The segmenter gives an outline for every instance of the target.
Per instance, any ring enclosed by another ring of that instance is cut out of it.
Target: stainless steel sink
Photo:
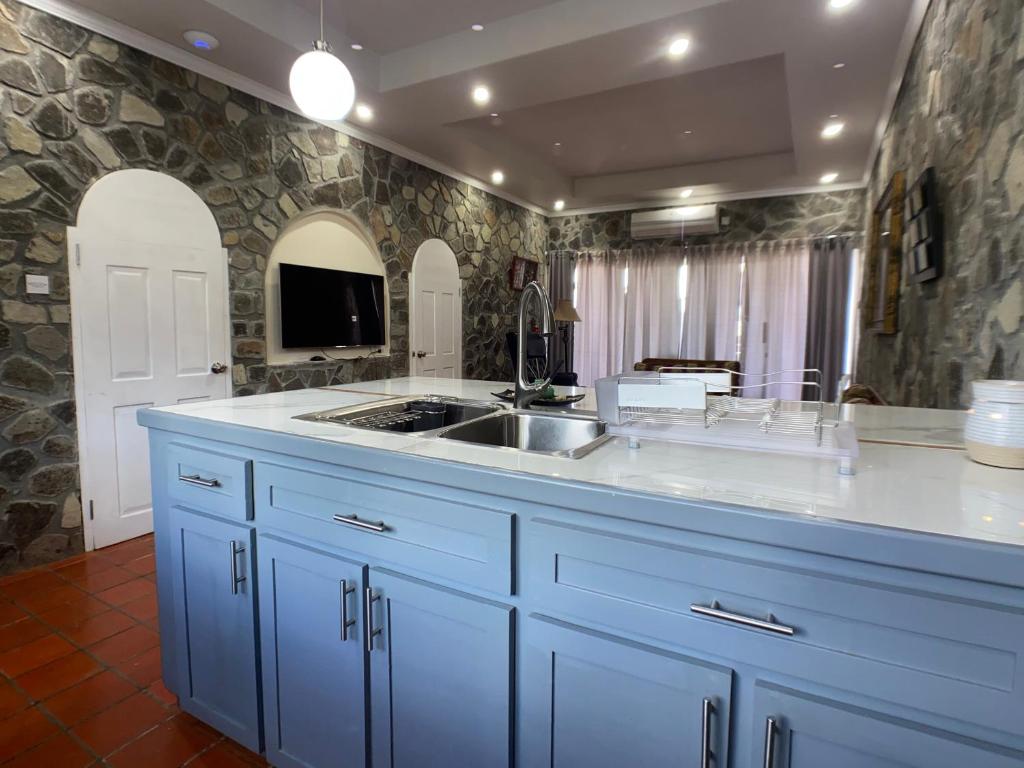
[[[352,406],[302,415],[294,418],[302,420],[333,423],[345,426],[380,431],[411,433],[422,433],[435,431],[505,410],[503,405],[438,396],[425,395],[396,398],[374,403]]]
[[[611,438],[606,433],[606,423],[597,419],[582,416],[552,415],[521,411],[507,411],[446,429],[438,433],[440,438],[482,445],[493,446],[570,458],[581,458]]]

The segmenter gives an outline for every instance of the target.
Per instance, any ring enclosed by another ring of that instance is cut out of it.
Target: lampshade
[[[558,301],[554,311],[554,318],[556,322],[583,322],[571,300],[563,299]]]
[[[340,60],[327,50],[325,45],[318,44],[317,49],[302,55],[293,65],[290,76],[290,89],[295,102],[304,114],[314,119],[338,121],[344,119],[351,109],[355,99],[355,85],[349,70]]]

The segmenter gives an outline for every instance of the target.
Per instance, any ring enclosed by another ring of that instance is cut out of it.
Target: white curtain
[[[738,358],[738,338],[741,302],[743,295],[744,269],[744,254],[741,246],[695,248],[687,258],[687,279],[685,312],[683,328],[683,356],[691,359],[732,361]]]
[[[667,252],[632,252],[628,264],[628,285],[625,302],[624,340],[622,358],[623,370],[632,370],[635,363],[649,357],[678,358],[681,352],[682,308],[679,286],[682,258],[678,249]]]
[[[581,386],[592,386],[596,380],[622,371],[625,310],[625,272],[626,260],[616,253],[611,252],[601,255],[582,255],[577,262],[577,310],[582,320],[576,326],[573,364]]]
[[[743,368],[745,373],[753,375],[804,368],[807,335],[810,250],[807,243],[787,242],[761,246],[748,252],[746,262],[747,299],[744,338]],[[776,383],[767,388],[762,396],[755,391],[744,392],[749,397],[775,397],[794,400],[801,399],[802,387],[798,384]],[[778,381],[802,381],[801,373],[774,379]]]

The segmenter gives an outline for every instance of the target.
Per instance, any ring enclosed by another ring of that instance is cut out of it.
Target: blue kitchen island
[[[139,414],[150,435],[164,681],[187,711],[282,767],[604,767],[1007,768],[1024,762],[1024,474],[974,465],[954,446],[911,446],[914,431],[948,432],[942,412],[918,412],[901,439],[884,439],[886,414],[864,411],[865,432],[881,439],[862,445],[858,475],[846,478],[827,460],[646,441],[635,448],[619,437],[578,460],[297,420],[296,415],[412,392],[486,398],[501,385],[409,379],[152,409]]]

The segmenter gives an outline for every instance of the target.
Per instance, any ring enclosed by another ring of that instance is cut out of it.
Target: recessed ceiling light
[[[843,131],[845,127],[844,123],[840,121],[833,121],[826,124],[821,134],[824,139],[832,139],[838,137]]]
[[[823,175],[820,179],[820,183],[826,185],[834,183],[838,178],[839,174],[835,172],[830,172]]]
[[[491,93],[488,87],[479,84],[478,86],[474,87],[471,93],[472,98],[475,103],[479,105],[484,105],[490,102],[491,97]]]
[[[846,64],[843,62],[838,62],[833,65],[833,69],[840,70],[846,67]]]
[[[491,175],[491,179],[492,183],[496,185],[500,185],[504,182],[505,178],[503,171],[499,170],[494,170]]]
[[[355,107],[355,111],[358,118],[365,121],[369,121],[373,119],[374,115],[372,108],[365,104],[361,103]]]
[[[693,130],[685,130],[684,133],[684,135],[690,136],[688,135],[693,135]]]
[[[472,31],[478,32],[483,31],[484,27],[482,24],[476,23],[478,24],[473,24],[471,27]]]
[[[211,51],[217,49],[220,44],[218,39],[212,35],[203,31],[193,30],[185,32],[183,36],[185,40],[191,47],[204,51]]]
[[[669,56],[675,58],[683,56],[688,50],[690,46],[690,39],[685,37],[675,38],[669,45],[668,50]]]
[[[849,7],[854,4],[855,0],[829,0],[829,5],[831,9],[837,10],[841,10]]]
[[[561,199],[554,201],[554,211],[560,211],[564,210],[565,206],[565,201]]]
[[[355,51],[361,51],[364,49],[363,45],[362,45],[358,43],[354,43],[352,44],[351,45],[351,49]]]
[[[691,197],[694,191],[691,187],[683,190],[680,194],[680,197],[685,199]]]

